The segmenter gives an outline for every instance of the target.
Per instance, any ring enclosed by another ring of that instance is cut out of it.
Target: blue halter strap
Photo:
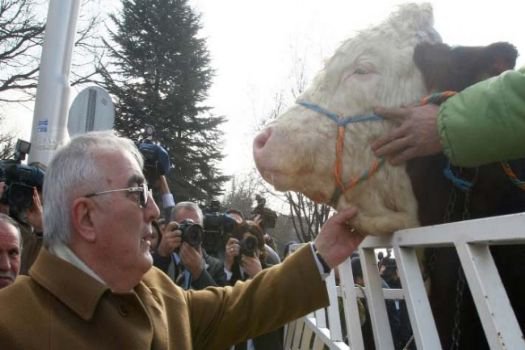
[[[346,191],[352,189],[360,183],[368,179],[375,174],[384,163],[384,160],[375,161],[369,169],[365,170],[361,176],[351,179],[349,183],[345,186],[341,178],[342,174],[342,155],[344,143],[344,130],[347,124],[372,121],[381,121],[383,118],[374,114],[366,115],[361,115],[342,117],[318,105],[304,101],[297,101],[297,104],[327,117],[336,123],[338,128],[338,132],[336,146],[336,159],[334,167],[334,174],[336,185],[329,203],[335,208],[341,195]]]
[[[304,101],[297,101],[297,105],[298,104],[306,108],[326,116],[333,121],[339,126],[345,126],[352,123],[355,123],[371,121],[381,121],[385,119],[380,116],[374,114],[364,115],[358,115],[352,116],[342,117],[337,114],[330,111],[316,104]]]

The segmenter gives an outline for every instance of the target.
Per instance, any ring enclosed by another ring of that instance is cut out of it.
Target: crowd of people
[[[225,212],[236,222],[217,254],[209,254],[204,247],[206,229],[201,208],[193,202],[175,203],[163,174],[158,179],[165,219],[160,221],[160,211],[151,194],[143,171],[144,165],[141,153],[133,142],[108,132],[98,132],[77,136],[57,151],[47,170],[43,188],[32,187],[31,205],[19,210],[13,219],[9,205],[0,202],[0,342],[5,349],[77,348],[224,349],[234,346],[238,349],[277,349],[282,348],[280,326],[329,303],[323,280],[330,271],[353,253],[366,233],[355,232],[347,224],[356,213],[355,207],[342,210],[328,220],[315,240],[281,262],[277,254],[266,242],[264,229],[257,220],[246,220],[242,212],[234,208]],[[411,158],[444,152],[453,164],[469,166],[521,158],[525,155],[525,107],[525,70],[506,73],[477,84],[452,97],[440,107],[430,105],[395,109],[377,109],[377,113],[398,122],[400,126],[371,145],[377,156],[388,158],[392,164],[400,164]],[[394,288],[398,282],[386,273],[392,266],[385,263],[383,274],[386,285]],[[401,317],[400,305],[390,305],[391,313]],[[4,197],[5,184],[0,181],[0,197]],[[353,272],[360,272],[357,261]],[[360,275],[353,277],[359,283]]]

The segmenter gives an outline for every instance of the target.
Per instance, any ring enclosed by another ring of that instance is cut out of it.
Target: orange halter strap
[[[384,163],[384,159],[378,159],[373,162],[371,166],[367,169],[359,176],[351,178],[349,182],[345,185],[342,179],[343,165],[343,158],[345,135],[345,129],[346,125],[353,123],[372,121],[381,121],[385,119],[375,114],[342,117],[337,114],[327,110],[320,106],[315,104],[303,101],[297,101],[298,104],[306,108],[328,117],[330,119],[336,123],[338,128],[336,144],[336,158],[333,171],[336,185],[330,200],[330,204],[335,207],[341,195],[345,192],[354,188],[360,183],[372,177],[381,167]]]

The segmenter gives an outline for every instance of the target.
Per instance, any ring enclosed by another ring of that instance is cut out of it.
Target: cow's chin
[[[313,180],[311,177],[303,175],[291,175],[280,171],[260,170],[260,172],[263,179],[273,186],[278,191],[285,192],[290,191],[302,193],[304,195],[314,202],[322,204],[329,204],[331,194],[329,185],[325,188],[315,187],[311,184],[330,183],[330,181],[317,179]]]

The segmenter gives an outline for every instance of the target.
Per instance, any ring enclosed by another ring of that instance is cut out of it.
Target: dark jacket
[[[198,279],[191,279],[191,288],[197,290],[203,289],[210,286],[224,286],[227,284],[226,277],[224,270],[224,265],[222,261],[208,254],[203,249],[203,255],[206,265],[206,269],[201,274]],[[157,254],[153,254],[154,261],[154,265],[169,275],[169,270],[170,264],[174,264],[174,275],[170,276],[174,282],[176,281],[182,271],[181,267],[177,265],[172,255],[165,257],[160,256]]]

